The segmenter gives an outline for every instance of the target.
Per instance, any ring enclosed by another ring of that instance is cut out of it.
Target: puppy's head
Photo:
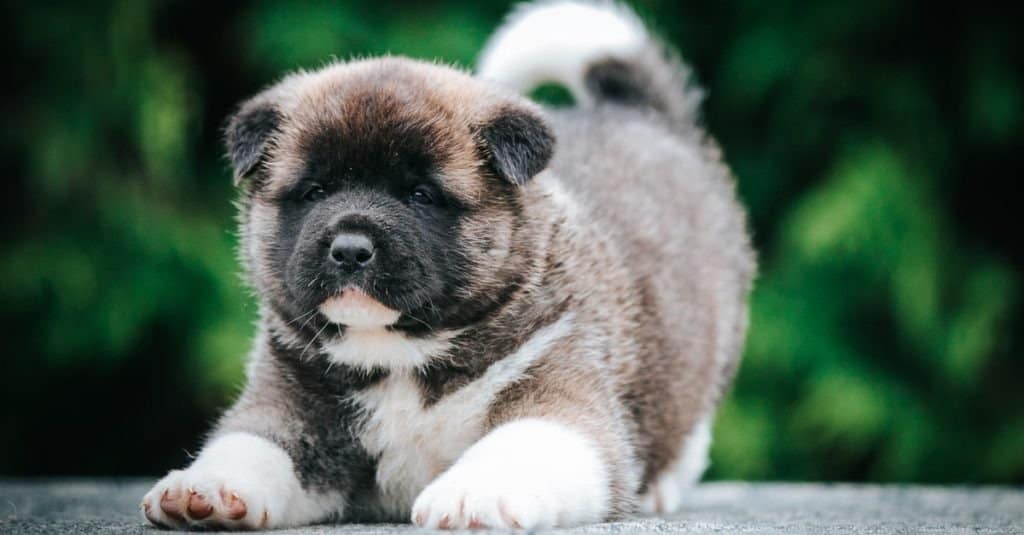
[[[523,232],[521,188],[548,164],[555,141],[536,108],[520,98],[507,95],[451,68],[398,59],[384,59],[332,65],[317,72],[294,74],[243,104],[229,123],[226,134],[229,155],[242,193],[242,256],[256,291],[287,320],[318,311],[328,321],[353,328],[382,326],[412,332],[464,325],[487,313],[514,283],[527,257],[529,237]]]

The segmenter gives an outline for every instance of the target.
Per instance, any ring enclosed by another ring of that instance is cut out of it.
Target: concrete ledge
[[[786,484],[707,483],[695,489],[681,512],[663,518],[645,518],[556,531],[562,533],[752,533],[1024,533],[1024,490],[1012,488]],[[147,533],[155,535],[161,532],[145,526],[138,513],[139,500],[153,482],[149,480],[35,480],[0,480],[0,533]],[[286,533],[389,534],[416,530],[409,526],[387,525],[339,525],[280,531]]]

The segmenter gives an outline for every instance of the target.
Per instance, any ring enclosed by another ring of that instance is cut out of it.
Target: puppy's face
[[[518,99],[498,94],[476,80],[448,68],[391,59],[332,66],[316,73],[294,75],[243,105],[228,127],[228,144],[237,179],[243,184],[243,255],[257,291],[288,321],[317,311],[328,321],[351,328],[388,326],[410,332],[423,332],[470,323],[499,303],[502,290],[512,283],[528,248],[528,237],[517,231],[522,226],[519,188],[546,165],[552,150],[552,136],[533,108]]]

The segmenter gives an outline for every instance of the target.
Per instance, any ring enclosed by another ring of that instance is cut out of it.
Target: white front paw
[[[592,443],[580,434],[560,424],[533,419],[517,421],[497,428],[468,450],[459,461],[427,487],[414,502],[412,513],[412,521],[420,527],[442,529],[490,528],[529,529],[570,525],[601,520],[608,510],[608,484],[604,465]]]
[[[280,447],[262,438],[246,433],[234,433],[217,438],[207,446],[189,469],[173,471],[157,483],[144,497],[141,506],[144,517],[157,526],[177,528],[196,527],[230,529],[258,529],[305,524],[323,519],[340,506],[340,501],[333,500],[331,496],[313,496],[304,491],[295,475],[291,459]]]
[[[209,467],[196,467],[173,471],[155,485],[145,496],[142,503],[143,515],[156,526],[177,528],[196,527],[213,527],[227,529],[259,529],[271,526],[271,506],[282,501],[274,498],[272,489],[247,477],[239,477],[221,473]]]
[[[413,507],[413,520],[418,526],[441,529],[492,528],[523,528],[548,527],[555,525],[557,505],[554,496],[546,496],[543,489],[532,486],[528,481],[517,480],[511,481],[496,473],[488,473],[482,470],[471,474],[469,470],[460,470],[447,473],[426,488],[417,499]]]

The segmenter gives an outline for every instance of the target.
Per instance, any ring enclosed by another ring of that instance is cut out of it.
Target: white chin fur
[[[320,312],[332,322],[355,328],[368,328],[388,326],[393,324],[400,318],[400,312],[384,305],[360,291],[352,289],[346,289],[341,295],[332,297],[323,302],[319,308]]]

